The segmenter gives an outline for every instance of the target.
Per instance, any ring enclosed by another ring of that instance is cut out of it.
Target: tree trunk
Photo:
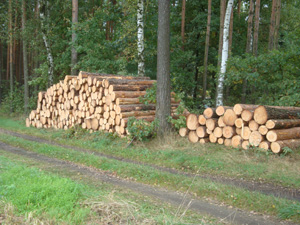
[[[53,82],[54,64],[54,62],[52,54],[48,40],[44,30],[44,11],[43,13],[41,9],[40,11],[40,4],[39,0],[38,1],[38,5],[40,13],[41,26],[41,30],[43,39],[46,49],[47,53],[48,67],[48,86],[52,86]]]
[[[229,0],[228,3],[225,16],[224,23],[223,39],[222,56],[221,67],[219,76],[218,80],[217,89],[216,102],[216,106],[224,105],[223,104],[223,94],[225,75],[226,71],[226,67],[228,56],[228,41],[229,29],[231,13],[233,6],[234,0]]]
[[[300,119],[288,119],[278,120],[274,119],[276,120],[268,120],[266,123],[266,127],[269,129],[281,129],[285,128],[300,127]]]
[[[164,135],[164,133],[170,129],[170,125],[167,120],[167,117],[171,115],[171,102],[170,79],[170,0],[158,0],[158,33],[157,56],[157,97],[156,112],[156,116],[159,121],[159,126],[158,131],[159,135]]]
[[[27,54],[27,45],[24,35],[23,38],[23,57],[24,81],[24,109],[26,114],[28,110],[28,108],[29,93],[28,84],[28,71]],[[25,34],[26,18],[26,4],[25,0],[22,0],[22,27],[23,35]]]
[[[223,34],[224,26],[224,22],[226,7],[226,0],[220,0],[220,23],[219,36],[219,40],[218,57],[218,68],[220,68],[221,64],[222,51],[223,41]]]
[[[281,4],[281,0],[277,0],[276,15],[275,25],[274,36],[274,48],[277,49],[278,47],[279,31],[280,24],[280,20]]]
[[[231,55],[232,46],[233,32],[233,11],[232,9],[230,21],[229,32],[229,48],[228,46],[229,58]]]
[[[258,41],[259,29],[259,25],[260,9],[260,0],[256,0],[255,15],[255,22],[254,29],[253,46],[253,52],[254,56],[256,56],[257,58],[258,52]]]
[[[272,10],[271,15],[270,24],[269,39],[268,48],[270,51],[273,50],[274,46],[274,38],[275,26],[276,14],[276,10],[277,0],[272,0]]]
[[[186,0],[182,0],[182,6],[181,21],[181,31],[182,45],[182,49],[184,50],[185,34],[185,20],[186,4]]]
[[[138,58],[138,76],[140,76],[144,77],[145,75],[145,68],[144,49],[144,8],[144,0],[138,0],[137,8],[137,27],[138,29],[137,34]]]
[[[77,52],[75,48],[76,42],[77,37],[75,29],[77,25],[78,21],[78,0],[72,0],[72,50],[71,67],[71,75],[78,75],[78,71],[75,68],[75,67],[77,63]]]
[[[2,81],[3,67],[4,69],[3,64],[4,66],[3,59],[3,48],[2,44],[3,45],[1,41],[1,38],[0,41],[0,105],[2,101]]]
[[[300,137],[300,127],[295,127],[291,128],[285,129],[272,130],[267,133],[266,137],[268,141],[273,142],[280,140],[295,139],[299,139]]]
[[[8,13],[9,19],[9,54],[9,61],[10,79],[10,97],[12,101],[13,95],[13,60],[13,46],[12,23],[12,0],[9,0],[9,9]],[[10,111],[12,114],[13,110],[13,103],[11,100],[10,107]]]
[[[205,47],[204,64],[203,84],[203,90],[202,99],[203,101],[206,97],[207,81],[207,77],[208,59],[209,44],[210,36],[210,32],[211,14],[211,0],[208,0],[208,7],[207,24],[207,29],[206,34]],[[186,0],[182,0],[184,1]]]

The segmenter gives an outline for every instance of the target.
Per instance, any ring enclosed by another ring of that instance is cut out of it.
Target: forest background
[[[1,109],[6,112],[24,112],[24,100],[26,112],[35,107],[38,92],[57,82],[76,70],[126,75],[138,75],[137,17],[139,0],[78,0],[78,23],[72,23],[72,0],[27,0],[10,0],[0,2],[0,93]],[[234,0],[229,29],[229,56],[224,86],[224,105],[232,105],[236,103],[300,106],[300,34],[300,1],[294,0]],[[218,81],[222,46],[224,19],[226,8],[226,0],[217,1],[181,0],[171,0],[170,31],[171,46],[170,51],[171,56],[170,63],[172,90],[181,94],[185,106],[191,111],[201,111],[204,107],[215,105],[216,89]],[[156,80],[157,58],[158,0],[145,0],[143,13],[144,27],[144,49],[145,75]],[[71,61],[71,51],[73,47],[77,53],[77,63],[73,65]],[[76,39],[72,41],[72,32],[76,34]],[[24,66],[27,67],[28,75],[24,74]]]

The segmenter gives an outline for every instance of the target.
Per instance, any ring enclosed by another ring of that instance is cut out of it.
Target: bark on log
[[[273,119],[275,120],[268,120],[266,123],[266,127],[269,129],[281,129],[285,128],[300,127],[300,119],[287,119],[279,120]]]
[[[291,140],[286,140],[278,141],[271,143],[271,148],[272,152],[276,153],[280,153],[283,152],[283,148],[286,147],[290,148],[291,149],[295,149],[299,147],[300,147],[300,139],[289,139]]]
[[[199,125],[198,120],[198,116],[195,114],[189,114],[186,119],[186,124],[188,129],[191,130],[196,130]]]
[[[131,112],[125,112],[120,114],[121,119],[122,118],[124,118],[133,117],[131,116],[137,117],[146,116],[155,115],[155,111],[135,111]]]
[[[280,140],[294,139],[299,138],[300,138],[300,127],[293,127],[295,128],[282,129],[276,130],[272,130],[268,132],[266,136],[268,141],[273,142]]]
[[[116,98],[115,103],[116,101],[116,105],[124,105],[131,104],[129,105],[134,104],[143,104],[143,102],[141,102],[139,98]],[[173,98],[171,98],[171,104],[177,104],[180,103]]]
[[[102,81],[102,87],[103,85],[106,89],[107,88],[112,84],[116,84],[121,85],[121,84],[126,85],[152,85],[157,82],[155,81],[157,80],[141,80],[135,79],[130,80],[126,79],[115,79],[111,78],[109,79],[105,79],[103,83]]]
[[[80,71],[78,77],[79,79],[86,78],[90,76],[97,77],[109,78],[122,79],[131,79],[144,80],[148,80],[151,78],[147,77],[141,77],[127,76],[123,76],[111,74],[97,73],[93,73],[82,71]]]
[[[110,94],[111,101],[115,101],[116,98],[137,98],[145,95],[147,93],[144,91],[137,92],[127,91],[117,91]]]
[[[108,89],[108,92],[111,93],[115,91],[144,91],[152,86],[153,85],[110,85]]]
[[[224,123],[229,126],[233,126],[235,123],[236,118],[237,120],[237,115],[235,113],[232,109],[227,109],[224,114],[223,119]]]
[[[115,110],[117,114],[123,113],[123,112],[140,111],[151,110],[155,110],[156,108],[157,107],[153,104],[146,105],[142,104],[136,104],[132,105],[120,105],[116,106],[116,110]]]
[[[299,119],[300,117],[300,108],[296,107],[282,107],[264,106],[260,106],[254,110],[254,120],[259,124],[265,124],[268,120],[273,119]]]

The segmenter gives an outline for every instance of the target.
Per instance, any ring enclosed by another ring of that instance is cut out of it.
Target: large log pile
[[[288,147],[292,149],[300,147],[300,107],[261,106],[257,105],[237,104],[234,107],[222,106],[215,108],[207,108],[202,115],[191,114],[187,116],[186,123],[186,128],[181,128],[179,133],[182,137],[187,136],[190,141],[194,143],[205,143],[209,142],[214,143],[223,144],[227,146],[238,147],[245,149],[247,149],[251,146],[255,146],[266,150],[270,149],[275,153],[281,153],[284,147]]]
[[[98,130],[105,130],[109,132],[115,132],[122,136],[126,135],[127,122],[129,117],[134,117],[151,122],[155,119],[155,104],[150,104],[146,105],[141,102],[139,97],[144,96],[147,88],[150,88],[156,81],[152,80],[148,77],[141,77],[119,76],[115,75],[90,73],[81,71],[78,76],[66,76],[64,80],[52,86],[45,92],[40,92],[38,95],[37,109],[32,111],[26,121],[26,126],[33,126],[39,128],[48,128],[52,127],[58,129],[68,129],[76,125],[81,125],[83,129]],[[172,98],[172,109],[175,109],[179,103]]]

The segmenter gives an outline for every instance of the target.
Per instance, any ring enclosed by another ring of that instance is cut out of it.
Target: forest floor
[[[176,138],[168,141],[173,143],[161,143],[158,139],[154,148],[152,143],[142,143],[127,148],[127,142],[107,134],[86,134],[79,130],[67,131],[39,130],[32,128],[26,128],[21,121],[0,117],[0,149],[3,155],[12,161],[17,155],[24,159],[33,160],[35,166],[44,169],[46,164],[58,171],[63,171],[67,174],[72,173],[77,174],[76,179],[83,179],[90,183],[104,182],[122,189],[127,189],[142,196],[146,196],[157,200],[162,203],[171,203],[175,214],[187,220],[172,221],[175,223],[199,223],[199,215],[203,224],[211,223],[215,224],[222,223],[245,224],[290,224],[297,223],[300,218],[300,155],[297,151],[288,156],[281,157],[254,151],[245,151],[230,149],[214,145],[208,145],[207,149],[196,147],[182,140],[176,142]],[[195,215],[186,215],[194,211],[198,216],[198,221],[192,219]],[[173,222],[157,220],[154,223],[164,223]],[[146,219],[150,215],[144,215]]]

